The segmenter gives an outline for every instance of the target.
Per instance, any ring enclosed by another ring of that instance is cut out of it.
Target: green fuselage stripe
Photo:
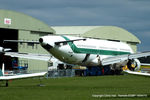
[[[117,51],[107,50],[94,49],[80,48],[76,47],[76,45],[72,42],[68,42],[69,45],[74,53],[80,53],[87,54],[91,54],[104,55],[115,55],[113,56],[118,55],[130,54],[130,52]],[[62,36],[66,41],[71,40],[65,36]]]

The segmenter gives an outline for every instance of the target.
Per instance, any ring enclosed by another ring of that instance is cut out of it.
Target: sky
[[[141,40],[141,44],[138,45],[138,51],[150,51],[150,0],[0,0],[0,9],[12,10],[15,11],[27,14],[28,15],[38,19],[44,22],[50,26],[117,26],[125,29],[130,32],[136,36]]]

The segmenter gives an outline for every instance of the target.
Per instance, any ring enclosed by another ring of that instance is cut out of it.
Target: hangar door
[[[6,48],[11,48],[13,52],[18,52],[18,43],[5,43],[4,45],[3,40],[18,40],[18,30],[12,29],[8,29],[0,28],[0,46]],[[12,67],[12,61],[11,57],[5,57],[1,55],[0,60],[0,66],[2,66],[2,62],[6,63],[5,64],[5,69],[11,69]]]
[[[18,50],[18,43],[9,43],[3,44],[3,40],[18,40],[18,30],[10,29],[6,29],[0,28],[0,46],[3,46],[5,48],[10,48],[14,51],[17,52]]]

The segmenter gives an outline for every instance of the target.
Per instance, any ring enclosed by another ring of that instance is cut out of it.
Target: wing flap
[[[128,59],[128,55],[120,55],[122,56],[118,56],[106,58],[105,57],[102,61],[102,65],[105,65],[103,66],[107,65],[117,63],[124,61]]]
[[[137,58],[150,56],[150,52],[143,52],[139,53],[131,54],[129,56],[129,59],[133,59]]]

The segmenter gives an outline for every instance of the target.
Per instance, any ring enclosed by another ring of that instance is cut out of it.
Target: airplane
[[[0,82],[5,81],[6,81],[6,82],[5,86],[8,87],[9,83],[8,85],[9,80],[23,79],[28,78],[36,77],[40,77],[44,76],[47,72],[42,72],[36,73],[26,74],[14,75],[8,76],[5,74],[4,65],[3,63],[2,70],[0,68]]]
[[[136,53],[134,53],[130,46],[128,44],[121,42],[112,41],[104,40],[92,39],[88,38],[84,38],[69,36],[44,36],[39,39],[39,41],[42,47],[45,49],[56,58],[63,62],[71,64],[73,64],[85,66],[101,66],[112,65],[112,68],[119,67],[127,65],[130,70],[139,70],[140,68],[140,62],[137,58],[150,55],[150,52]],[[135,67],[131,67],[134,63]]]
[[[29,78],[36,77],[40,77],[44,76],[47,72],[43,72],[35,73],[28,74],[14,75],[9,75],[9,77],[6,73],[5,75],[5,69],[4,71],[5,67],[3,62],[2,67],[2,69],[0,69],[0,82],[5,81],[6,81],[6,82],[5,86],[8,87],[9,83],[8,85],[9,80],[13,80],[20,79]],[[7,52],[11,50],[12,49],[0,47],[0,54],[1,56],[5,54],[5,52]]]
[[[150,56],[150,52],[145,52],[137,53],[133,52],[132,48],[126,43],[118,41],[103,40],[87,38],[78,37],[62,35],[61,36],[53,35],[47,35],[49,36],[44,36],[40,38],[39,37],[39,41],[33,42],[38,44],[38,43],[53,56],[61,61],[65,63],[77,65],[86,66],[86,67],[99,66],[99,67],[110,66],[111,69],[115,70],[122,69],[122,67],[127,65],[127,66],[130,71],[139,71],[140,69],[141,64],[139,60],[137,58],[143,57]],[[33,43],[31,42],[33,41],[11,40],[6,40],[3,42],[12,42],[29,43]],[[14,55],[12,56],[14,57],[25,57],[23,56],[18,53]],[[14,53],[7,53],[6,51],[5,55],[8,55],[10,56]],[[26,54],[26,58],[28,58],[27,55],[29,54]],[[30,58],[35,58],[30,56]]]
[[[9,48],[4,48],[0,46],[0,54],[4,54],[2,53],[12,50]]]

